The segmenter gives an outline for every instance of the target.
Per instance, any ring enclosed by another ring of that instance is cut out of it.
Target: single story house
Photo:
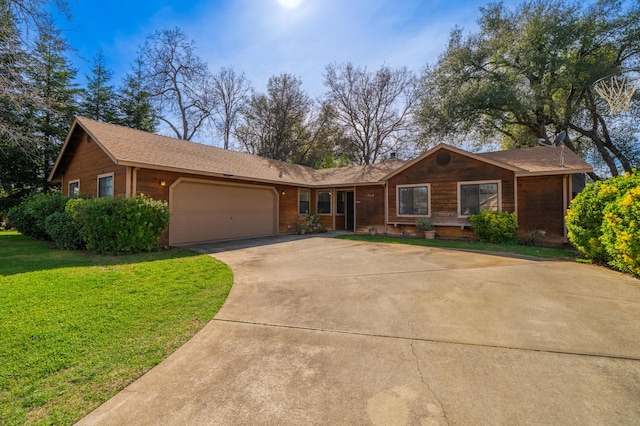
[[[163,136],[79,117],[74,120],[48,180],[60,182],[64,193],[71,196],[130,196],[143,193],[155,199],[168,201],[172,219],[164,240],[171,245],[295,232],[297,225],[308,212],[317,212],[326,229],[365,232],[374,227],[379,233],[403,235],[416,234],[415,223],[419,217],[429,216],[436,226],[437,235],[446,238],[474,238],[468,223],[469,215],[484,209],[517,212],[520,233],[544,229],[547,243],[561,243],[567,240],[564,218],[570,201],[584,183],[584,173],[593,170],[586,162],[568,149],[562,154],[557,148],[544,146],[497,152],[473,153],[445,144],[441,144],[410,161],[390,160],[378,164],[315,170],[311,168]]]

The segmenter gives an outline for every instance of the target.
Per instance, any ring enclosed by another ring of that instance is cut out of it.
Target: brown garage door
[[[224,184],[196,181],[180,180],[171,188],[170,203],[172,216],[170,227],[170,241],[171,245],[218,240],[277,234],[277,194],[273,188],[269,187]]]

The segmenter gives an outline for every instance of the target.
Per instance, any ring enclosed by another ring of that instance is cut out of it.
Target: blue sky
[[[456,25],[468,31],[475,31],[480,8],[486,1],[420,0],[211,0],[189,1],[149,0],[110,0],[99,2],[92,0],[69,0],[73,20],[60,23],[66,38],[77,51],[71,58],[79,73],[79,83],[84,84],[93,57],[101,48],[114,75],[114,83],[118,85],[146,36],[157,30],[179,27],[195,42],[200,56],[207,61],[212,72],[224,66],[245,72],[257,91],[263,92],[269,77],[286,71],[302,78],[304,88],[314,99],[323,94],[322,75],[327,64],[350,62],[373,70],[384,64],[394,67],[405,66],[417,72],[427,63],[434,63],[446,47],[449,33]],[[504,4],[517,4],[513,0]]]

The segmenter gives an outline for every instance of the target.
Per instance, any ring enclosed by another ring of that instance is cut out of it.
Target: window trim
[[[332,215],[333,209],[333,203],[332,192],[331,190],[323,189],[318,189],[320,190],[316,190],[316,211],[318,215]],[[320,193],[327,193],[329,196],[329,211],[324,213],[321,213],[319,209],[320,195]]]
[[[67,186],[67,196],[71,198],[79,198],[80,194],[80,179],[74,179],[76,180],[72,180],[68,181]],[[71,193],[70,187],[72,184],[76,184],[77,182],[78,194],[77,192],[77,197],[73,197]]]
[[[112,173],[107,173],[99,175],[97,177],[96,184],[97,182],[96,194],[98,198],[111,196],[115,196],[115,176],[114,178],[115,172],[110,172]],[[110,195],[105,195],[101,196],[100,193],[100,179],[104,178],[108,178],[106,177],[111,177],[112,179],[112,194]]]
[[[472,215],[463,215],[461,211],[462,204],[461,201],[461,186],[466,185],[498,184],[497,185],[498,207],[497,211],[502,212],[502,180],[482,180],[480,181],[461,181],[457,182],[457,213],[459,218],[467,218]]]
[[[305,215],[310,214],[311,200],[311,193],[310,189],[303,188],[299,188],[298,191],[298,204],[297,209],[298,211],[298,215]],[[301,193],[305,191],[308,195],[308,207],[309,211],[305,212],[300,211]]]
[[[431,217],[432,210],[431,205],[431,183],[420,183],[418,184],[405,184],[396,186],[396,213],[397,217],[409,217],[413,218],[424,217]],[[427,187],[427,215],[413,214],[409,215],[400,213],[400,189],[405,188],[414,188],[417,187]]]

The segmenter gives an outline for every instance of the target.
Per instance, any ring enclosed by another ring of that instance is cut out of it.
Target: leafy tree
[[[132,66],[130,72],[126,74],[123,84],[119,91],[117,106],[119,114],[118,120],[118,124],[128,127],[154,133],[156,130],[158,122],[157,115],[151,103],[151,95],[147,90],[144,83],[144,63],[142,58],[138,57]]]
[[[312,105],[311,99],[301,88],[302,83],[300,79],[289,74],[284,73],[277,76],[272,76],[267,83],[267,94],[253,94],[243,116],[243,122],[236,133],[239,140],[249,153],[284,161],[293,161],[308,140],[307,121]]]
[[[356,67],[349,63],[340,65],[328,65],[324,74],[325,84],[328,90],[326,96],[336,113],[336,119],[347,137],[351,142],[360,164],[371,164],[376,162],[384,152],[396,151],[412,137],[412,114],[418,103],[415,76],[406,68],[393,69],[384,65],[374,73],[364,68]]]
[[[189,40],[186,34],[179,28],[158,31],[148,36],[142,50],[147,69],[145,77],[153,104],[157,110],[159,119],[170,127],[177,137],[181,139],[190,140],[208,124],[215,106],[216,98],[213,93],[212,84],[212,78],[206,63],[197,55],[194,41]]]
[[[105,58],[101,50],[94,56],[94,60],[90,75],[86,75],[87,84],[86,88],[82,91],[82,99],[80,105],[80,114],[88,118],[111,123],[117,123],[117,116],[116,93],[114,86],[110,82],[113,76],[113,72],[107,68]]]
[[[230,138],[242,112],[245,108],[252,90],[251,85],[244,73],[237,73],[231,68],[222,68],[218,73],[213,76],[213,93],[216,98],[214,113],[214,124],[223,137],[224,149],[229,149],[230,143]]]
[[[307,121],[307,137],[298,150],[297,154],[293,159],[294,163],[310,166],[317,168],[329,168],[349,165],[357,161],[357,155],[350,140],[346,138],[344,130],[336,121],[336,113],[334,108],[329,104],[325,102],[312,110]]]
[[[534,145],[538,139],[549,139],[562,130],[568,130],[572,137],[567,146],[585,157],[596,152],[612,175],[617,175],[620,169],[630,171],[633,166],[629,152],[637,151],[638,141],[629,138],[630,119],[637,112],[624,116],[611,117],[605,103],[593,90],[593,83],[600,78],[637,66],[640,55],[640,9],[637,3],[626,4],[613,0],[602,0],[590,6],[554,0],[537,0],[524,3],[512,11],[497,3],[491,3],[482,9],[478,33],[464,37],[460,28],[451,32],[448,48],[435,66],[425,69],[421,118],[426,144],[462,134],[473,135],[488,143],[501,138],[507,147]]]

